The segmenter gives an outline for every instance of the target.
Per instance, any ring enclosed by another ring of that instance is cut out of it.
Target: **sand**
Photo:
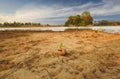
[[[75,31],[57,32],[14,32],[0,32],[0,79],[120,79],[120,34],[113,34],[94,31],[88,30],[83,30],[79,31],[77,30],[73,30]],[[66,56],[62,56],[58,55],[58,51],[60,43],[63,43],[63,49],[66,49],[67,53],[67,55]]]

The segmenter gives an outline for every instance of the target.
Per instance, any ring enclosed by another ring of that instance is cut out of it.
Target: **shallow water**
[[[14,30],[19,31],[65,31],[67,29],[86,29],[99,30],[106,32],[113,33],[119,33],[120,35],[120,26],[95,26],[93,27],[40,27],[26,28],[0,28],[0,31],[16,31]]]

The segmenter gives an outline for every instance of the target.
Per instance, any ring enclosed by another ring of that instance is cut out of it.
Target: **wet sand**
[[[88,30],[83,30],[79,31],[77,30],[73,30],[75,31],[57,32],[14,32],[0,32],[0,79],[120,79],[120,34],[114,34],[99,32]],[[64,49],[66,49],[68,54],[65,56],[59,56],[58,54],[59,44],[62,42],[64,46]]]

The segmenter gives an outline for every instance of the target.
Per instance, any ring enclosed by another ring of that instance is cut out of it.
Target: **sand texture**
[[[87,30],[83,30],[79,31],[75,30],[74,31],[58,32],[0,32],[0,79],[120,79],[120,34],[113,34],[94,31]],[[63,44],[63,49],[67,50],[67,55],[63,56],[58,55],[59,44],[62,42]]]

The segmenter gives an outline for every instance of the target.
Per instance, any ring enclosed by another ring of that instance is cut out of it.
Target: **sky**
[[[79,14],[79,16],[82,12],[86,11],[89,11],[93,17],[95,22],[103,19],[106,20],[119,20],[120,22],[120,0],[0,0],[0,23],[9,22],[15,22],[13,21],[22,22],[32,22],[44,24],[64,24],[67,19],[68,16]]]

